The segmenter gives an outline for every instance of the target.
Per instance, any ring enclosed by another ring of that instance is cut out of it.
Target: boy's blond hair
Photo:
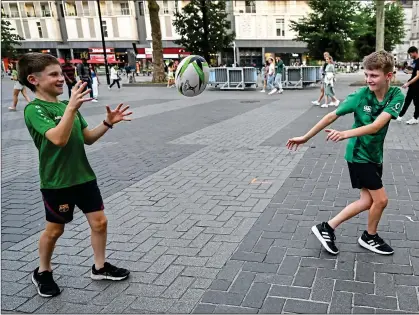
[[[371,54],[365,57],[364,56],[363,62],[364,68],[367,70],[381,70],[386,74],[391,72],[392,74],[394,67],[394,58],[392,54],[386,51],[382,50],[380,51],[371,53]]]

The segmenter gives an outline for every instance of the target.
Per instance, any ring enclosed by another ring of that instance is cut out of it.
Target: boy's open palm
[[[87,83],[82,83],[82,81],[78,81],[72,90],[71,96],[69,101],[68,106],[75,109],[79,109],[84,102],[93,100],[91,99],[93,98],[86,98],[85,100],[84,96],[90,93],[90,88],[85,91],[84,90],[87,85]]]
[[[286,145],[289,150],[293,150],[295,146],[295,151],[301,145],[307,142],[307,141],[304,137],[300,136],[302,137],[296,137],[289,139]]]
[[[112,111],[108,105],[106,106],[107,112],[107,122],[111,124],[115,124],[121,121],[130,121],[132,117],[128,117],[132,114],[132,111],[130,111],[126,112],[130,105],[126,105],[126,106],[122,108],[123,104],[121,103],[113,110]]]

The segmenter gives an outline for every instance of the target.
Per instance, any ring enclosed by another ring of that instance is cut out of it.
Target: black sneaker
[[[367,231],[364,231],[364,232],[360,238],[358,239],[358,243],[363,247],[367,249],[376,253],[386,255],[390,255],[394,253],[394,250],[380,237],[376,234],[372,236],[367,233]]]
[[[37,267],[34,271],[32,275],[32,281],[36,287],[39,295],[46,298],[53,297],[58,295],[62,292],[58,286],[55,282],[52,275],[52,272],[48,271],[43,271],[45,272],[38,273],[39,267]]]
[[[98,270],[95,269],[95,265],[92,266],[91,274],[91,278],[95,280],[111,280],[118,281],[126,279],[129,276],[130,272],[129,270],[123,268],[119,268],[110,264],[110,263],[105,262],[104,267]]]
[[[329,227],[328,227],[326,222],[322,222],[321,224],[316,225],[312,227],[312,231],[327,251],[332,254],[335,255],[339,253],[339,251],[334,242],[336,238],[333,230]]]

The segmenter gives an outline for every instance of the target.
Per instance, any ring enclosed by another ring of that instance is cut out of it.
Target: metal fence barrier
[[[234,90],[244,90],[245,88],[256,87],[258,82],[257,69],[253,67],[222,67],[220,68],[210,68],[210,72],[209,85],[216,87],[218,87],[223,90],[225,89]]]
[[[246,88],[254,88],[258,87],[259,83],[263,83],[263,72],[253,67],[222,67],[220,68],[210,68],[210,74],[209,85],[210,85],[216,88],[234,90],[243,90]],[[322,79],[320,66],[285,66],[282,75],[282,83],[283,89],[301,89],[310,85],[315,84]]]

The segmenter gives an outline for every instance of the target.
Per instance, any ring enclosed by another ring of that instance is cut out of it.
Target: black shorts
[[[41,189],[46,213],[46,220],[53,223],[65,224],[71,222],[73,219],[74,209],[76,205],[84,214],[99,211],[104,209],[102,197],[96,180],[66,188],[58,189]]]
[[[348,165],[352,186],[354,188],[360,189],[365,188],[369,190],[377,190],[383,188],[382,179],[383,168],[382,164],[368,163],[349,163],[348,161]]]

